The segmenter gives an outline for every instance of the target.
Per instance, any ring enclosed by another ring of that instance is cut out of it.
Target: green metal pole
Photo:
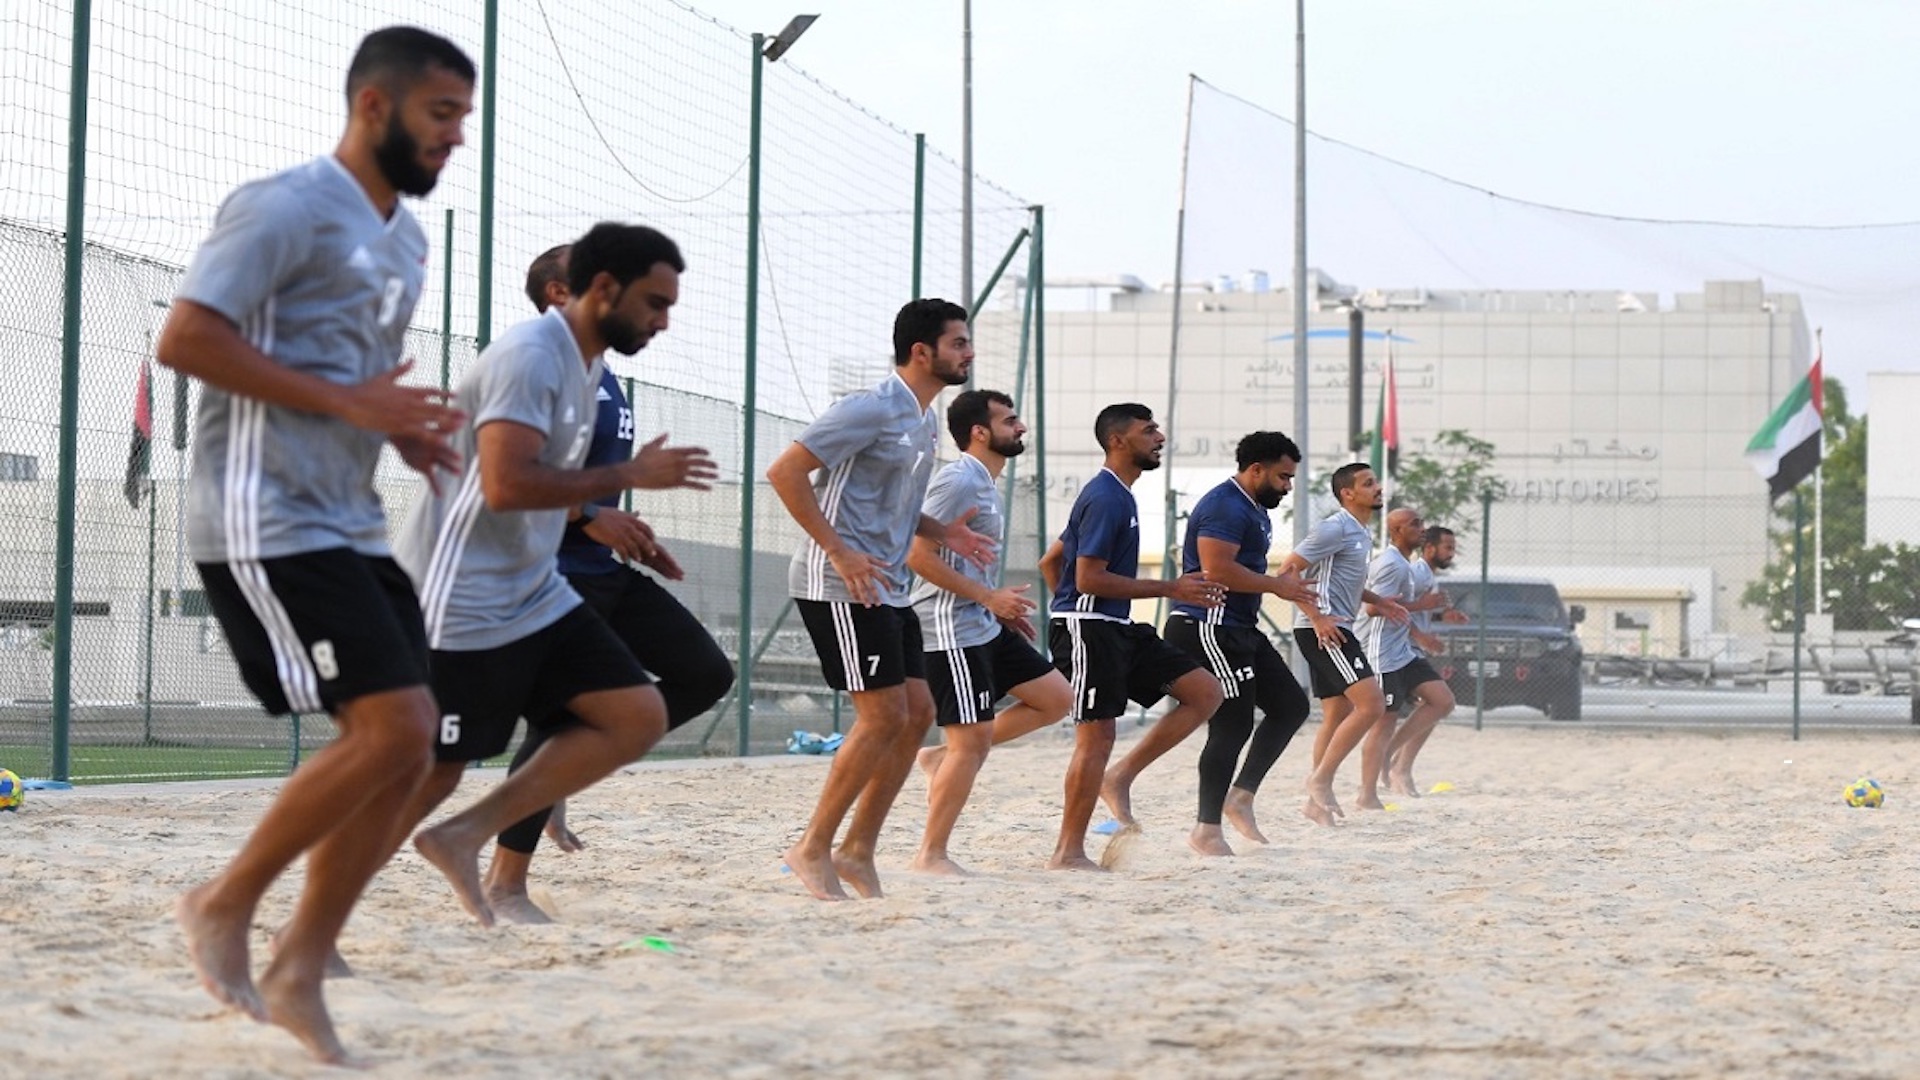
[[[915,136],[915,162],[912,249],[911,299],[919,299],[922,294],[922,277],[924,238],[924,211],[926,135],[918,132]]]
[[[1049,543],[1047,520],[1046,415],[1044,293],[1044,206],[1032,206],[1032,257],[1034,272],[1029,287],[1032,291],[1035,393],[1034,398],[1036,479],[1038,487],[1037,507],[1038,549],[1036,556],[1044,555]]]
[[[1490,519],[1493,496],[1491,491],[1483,491],[1481,497],[1482,504],[1481,583],[1477,616],[1478,626],[1475,681],[1476,687],[1475,731],[1482,730],[1485,708],[1485,688],[1487,645],[1487,612],[1489,595]]]
[[[449,387],[450,379],[453,290],[453,260],[454,210],[450,207],[445,210],[442,258],[442,300],[440,386],[443,391]]]
[[[485,0],[481,112],[482,136],[479,200],[478,251],[477,345],[483,350],[490,342],[495,173],[495,153],[498,129],[495,104],[498,81],[497,50],[498,28],[498,0]]]
[[[1027,240],[1031,233],[1028,228],[1023,227],[1012,242],[983,289],[973,301],[969,310],[970,320],[976,317],[983,308],[985,303],[1017,252],[1021,244]]]
[[[1015,379],[1011,392],[1017,401],[1024,399],[1031,339],[1034,289],[1030,286],[1034,279],[1034,258],[1036,249],[1029,246],[1028,284],[1022,303],[1022,319]],[[1018,457],[1008,460],[1003,480],[1002,505],[1007,508],[1007,534],[1001,538],[1002,551],[1007,550],[1013,536],[1011,512],[1016,484]],[[997,563],[998,583],[1004,584],[1007,561],[1003,556]]]
[[[155,636],[155,584],[157,553],[157,488],[150,475],[145,482],[149,514],[149,542],[148,546],[146,602],[144,618],[143,713],[143,745],[151,745],[153,741],[152,720],[154,640]]]
[[[83,280],[87,115],[90,44],[90,0],[75,0],[71,62],[68,171],[58,465],[52,693],[52,779],[63,783],[70,780],[70,749],[73,606],[75,552],[80,325]]]
[[[760,208],[760,151],[761,147],[764,33],[751,35],[750,122],[748,168],[744,379],[741,490],[740,589],[738,625],[737,665],[738,755],[748,755],[751,725],[753,657],[749,650],[753,610],[754,542],[754,507],[756,478],[757,374],[757,310]]]
[[[1801,677],[1802,673],[1801,656],[1803,629],[1802,559],[1804,524],[1804,501],[1801,489],[1796,487],[1794,493],[1794,535],[1793,616],[1793,640],[1792,739],[1799,742],[1801,723]]]

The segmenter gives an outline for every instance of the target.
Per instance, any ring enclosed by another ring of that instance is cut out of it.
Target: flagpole
[[[1823,506],[1824,430],[1821,430],[1821,459],[1814,468],[1814,567],[1813,614],[1823,614]],[[1816,328],[1816,356],[1823,359],[1822,328]],[[1819,419],[1824,429],[1824,414]],[[1825,377],[1822,370],[1820,377]],[[1814,400],[1819,400],[1817,393]]]
[[[1176,216],[1176,239],[1166,411],[1162,427],[1172,428],[1176,441],[1181,433],[1174,415],[1177,394],[1184,277],[1184,238],[1193,109],[1198,76],[1190,73],[1181,156],[1179,201]],[[1166,448],[1163,477],[1163,509],[1164,517],[1161,578],[1168,581],[1179,575],[1175,562],[1177,500],[1171,465],[1178,443],[1170,441]],[[1155,621],[1157,626],[1164,611],[1164,600],[1156,602]]]

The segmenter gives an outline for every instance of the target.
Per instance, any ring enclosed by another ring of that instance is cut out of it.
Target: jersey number
[[[448,714],[442,716],[440,725],[439,740],[442,745],[452,745],[458,743],[460,736],[460,729],[461,717],[457,714]]]
[[[1089,688],[1086,694],[1085,708],[1090,710],[1095,707],[1095,702],[1097,694],[1097,688]]]
[[[873,676],[877,674],[877,669],[881,659],[880,655],[871,655],[866,658],[868,662],[868,675]]]
[[[334,647],[330,640],[324,639],[313,643],[309,650],[316,672],[322,679],[331,681],[338,678],[340,672]]]
[[[629,408],[620,408],[619,413],[617,438],[622,441],[630,442],[634,440],[635,425],[633,411]]]
[[[405,283],[401,277],[389,277],[386,283],[377,319],[378,325],[383,328],[390,326],[397,316],[401,299],[405,290]]]

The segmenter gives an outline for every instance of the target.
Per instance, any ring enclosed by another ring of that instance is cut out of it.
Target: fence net
[[[888,375],[891,319],[912,288],[915,138],[785,60],[765,66],[754,463],[743,461],[751,45],[747,34],[671,0],[635,4],[625,32],[610,38],[596,9],[539,0],[500,7],[497,57],[481,79],[497,74],[492,259],[480,266],[482,118],[477,114],[434,193],[412,207],[431,240],[429,280],[408,339],[418,382],[457,381],[486,337],[534,313],[521,288],[532,257],[605,219],[647,221],[676,238],[690,264],[670,331],[637,356],[612,363],[632,390],[638,431],[710,448],[724,477],[712,492],[638,496],[634,504],[689,572],[675,591],[732,654],[766,644],[748,731],[740,731],[732,700],[673,734],[658,753],[777,751],[794,728],[826,729],[838,715],[796,619],[784,619],[786,562],[800,536],[760,476],[795,433],[839,395]],[[164,370],[151,371],[153,443],[145,478],[127,485],[137,389],[179,276],[225,195],[240,183],[330,151],[342,125],[344,68],[358,39],[380,26],[411,22],[448,35],[482,63],[483,7],[477,4],[300,0],[266,6],[176,5],[153,0],[94,0],[87,73],[86,244],[80,354],[71,754],[75,781],[279,774],[333,733],[326,717],[263,718],[240,683],[180,542],[185,440],[196,392]],[[0,764],[24,775],[47,775],[51,759],[52,623],[72,4],[27,0],[0,9],[0,249],[15,272],[0,290],[0,337],[10,361],[0,446],[0,497],[13,523],[0,550]],[[959,296],[961,172],[948,155],[926,153],[922,294]],[[1026,201],[977,179],[973,279],[982,284],[1030,217]],[[982,383],[1013,378],[1018,331],[979,334]],[[407,515],[417,479],[389,457],[376,480],[395,526]],[[754,479],[754,572],[741,580],[741,476]],[[1011,277],[991,303],[1018,307]],[[742,587],[750,585],[752,619],[741,633]]]

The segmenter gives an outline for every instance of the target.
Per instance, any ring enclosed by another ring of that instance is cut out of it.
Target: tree
[[[1459,534],[1472,534],[1479,520],[1478,506],[1483,493],[1491,493],[1496,500],[1507,495],[1507,482],[1494,473],[1495,445],[1456,428],[1439,430],[1429,447],[1433,453],[1402,454],[1400,467],[1393,477],[1394,491],[1392,506],[1412,506],[1428,523],[1445,525]]]
[[[1823,419],[1825,454],[1820,468],[1822,512],[1821,607],[1833,615],[1836,630],[1895,630],[1902,619],[1920,613],[1920,548],[1905,544],[1866,544],[1867,417],[1850,414],[1843,385],[1831,377],[1824,382],[1825,412]],[[1775,555],[1756,580],[1748,584],[1740,599],[1744,606],[1765,608],[1771,628],[1785,631],[1793,626],[1793,505],[1784,498],[1775,507]],[[1800,540],[1804,574],[1803,607],[1813,611],[1814,556],[1813,487],[1811,478],[1800,486],[1806,516]]]

